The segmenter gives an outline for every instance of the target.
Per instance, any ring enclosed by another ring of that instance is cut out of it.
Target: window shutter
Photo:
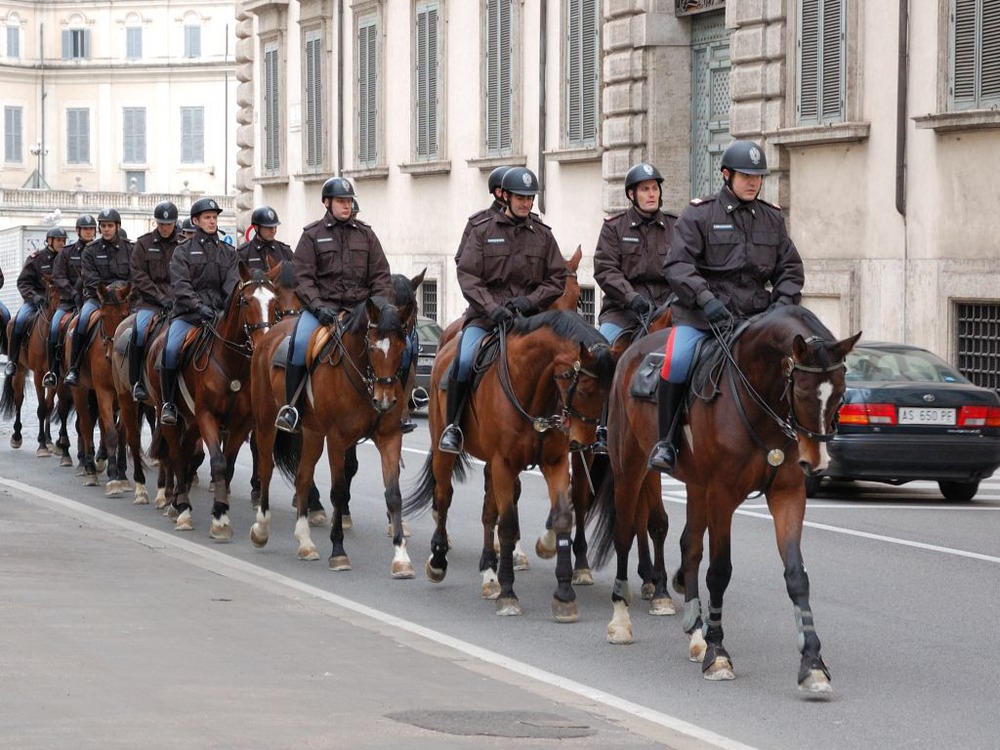
[[[487,54],[486,73],[487,77],[486,136],[487,152],[494,155],[509,155],[512,144],[511,132],[512,120],[511,64],[512,52],[512,9],[510,0],[487,0]]]
[[[6,30],[7,42],[7,58],[16,59],[20,57],[19,42],[19,27],[15,26],[8,26]]]
[[[417,14],[416,54],[417,146],[417,156],[424,158],[434,158],[437,153],[437,123],[438,29],[438,6],[428,5],[418,8]]]
[[[598,109],[599,30],[600,26],[598,16],[600,9],[598,0],[571,0],[567,5],[567,38],[566,75],[567,97],[566,128],[567,145],[581,147],[596,145]]]
[[[306,66],[306,165],[311,168],[323,167],[323,108],[322,85],[322,41],[319,32],[313,32],[307,37],[305,50]]]
[[[22,138],[22,107],[4,107],[5,160],[10,163],[19,163],[23,161]]]
[[[797,115],[799,124],[815,124],[836,122],[844,120],[844,92],[846,84],[845,69],[846,60],[845,9],[843,0],[799,0],[798,68]]]
[[[980,98],[980,106],[990,106],[1000,102],[1000,0],[982,0],[981,24],[982,28],[981,75]]]
[[[142,56],[142,27],[128,27],[126,30],[126,55],[128,59],[140,59]]]
[[[89,109],[67,109],[67,162],[76,164],[89,163]]]
[[[88,28],[82,31],[83,41],[82,57],[85,59],[90,59],[91,55],[91,32]]]
[[[146,162],[146,108],[123,108],[123,162],[128,163],[142,164]]]
[[[820,119],[824,122],[839,121],[843,119],[842,108],[844,39],[843,34],[842,12],[843,0],[823,0],[823,45],[822,68],[822,115]]]
[[[181,163],[202,163],[204,159],[204,109],[200,107],[182,107],[181,112],[182,128]]]
[[[376,24],[373,18],[360,23],[358,31],[359,38],[358,49],[358,114],[359,118],[358,161],[361,165],[370,166],[376,164],[377,154],[376,146],[377,128],[377,91]]]
[[[819,7],[819,0],[802,0],[800,4],[799,23],[800,27],[798,41],[799,48],[798,71],[799,86],[798,97],[798,122],[803,123],[817,122],[819,113]]]
[[[62,59],[73,59],[72,48],[72,30],[64,30],[61,32],[62,50]]]
[[[263,104],[264,112],[264,170],[270,172],[277,172],[280,168],[280,142],[279,138],[280,120],[280,103],[278,89],[279,71],[278,48],[277,44],[267,44],[264,50],[264,77],[263,86],[264,100]]]

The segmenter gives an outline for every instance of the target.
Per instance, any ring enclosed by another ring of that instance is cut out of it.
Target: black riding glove
[[[702,307],[708,320],[713,323],[719,323],[732,317],[725,304],[717,298],[713,297]]]
[[[653,305],[650,300],[641,295],[638,295],[628,304],[633,312],[640,316],[646,315],[653,309]]]
[[[503,306],[498,306],[489,314],[494,323],[501,326],[514,320],[514,313],[509,309]]]
[[[197,308],[197,315],[204,321],[209,321],[215,319],[215,312],[213,308],[206,304],[200,304]]]
[[[524,315],[528,315],[533,308],[532,304],[526,297],[520,296],[511,299],[506,302],[504,306],[510,311]]]
[[[38,308],[41,309],[46,306],[47,300],[45,296],[40,294],[36,294],[33,298],[34,305]]]
[[[325,306],[316,308],[314,314],[321,325],[328,326],[333,324],[337,319],[337,312],[334,308]]]

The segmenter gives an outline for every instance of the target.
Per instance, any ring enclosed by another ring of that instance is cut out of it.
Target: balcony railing
[[[142,193],[130,191],[44,190],[0,188],[0,210],[4,209],[28,212],[37,211],[47,213],[58,207],[64,212],[87,213],[99,213],[105,206],[136,213],[150,214],[157,204],[168,200],[177,205],[182,214],[189,210],[191,203],[202,194],[189,191],[173,194]],[[231,214],[235,211],[235,198],[231,196],[214,196],[224,212]]]
[[[709,11],[721,9],[725,7],[725,0],[675,0],[675,11],[677,16],[684,16],[693,15]]]

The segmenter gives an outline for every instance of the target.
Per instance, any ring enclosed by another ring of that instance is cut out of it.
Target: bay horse
[[[431,581],[440,583],[447,573],[447,517],[453,494],[452,478],[465,479],[466,453],[486,462],[488,481],[483,507],[483,549],[480,561],[484,598],[496,598],[496,614],[505,616],[523,614],[514,589],[513,551],[518,538],[517,498],[519,473],[537,463],[547,483],[557,549],[556,590],[550,607],[556,621],[572,622],[579,618],[572,583],[570,540],[573,522],[569,474],[571,446],[592,442],[595,426],[610,387],[614,364],[607,341],[576,312],[554,310],[515,320],[499,339],[499,353],[474,390],[462,421],[465,452],[458,456],[440,451],[437,446],[445,425],[445,401],[439,386],[446,377],[456,352],[455,338],[439,351],[431,374],[430,429],[432,447],[413,493],[406,499],[406,512],[420,512],[433,504],[437,519],[425,572]],[[498,525],[499,561],[494,545],[494,530]]]
[[[686,523],[680,541],[682,563],[672,583],[685,597],[684,631],[689,635],[689,659],[700,662],[706,680],[734,679],[731,657],[723,646],[722,600],[731,577],[731,530],[733,513],[750,493],[764,493],[773,519],[788,594],[793,603],[801,658],[797,684],[805,691],[819,695],[831,691],[829,671],[822,659],[809,599],[809,584],[800,545],[806,503],[804,473],[819,474],[828,462],[826,444],[836,431],[834,421],[844,390],[844,359],[862,334],[838,341],[813,313],[800,306],[784,306],[752,318],[732,344],[722,347],[723,355],[702,387],[702,364],[694,371],[692,391],[675,475],[687,488]],[[617,573],[612,595],[614,615],[606,630],[611,643],[632,642],[627,564],[637,516],[647,515],[654,540],[658,576],[665,579],[662,550],[668,524],[660,493],[660,476],[645,464],[658,433],[655,402],[635,400],[630,391],[633,375],[649,352],[663,352],[667,335],[665,331],[642,338],[622,355],[612,389],[609,413],[609,452],[613,470],[604,476],[595,511],[598,516],[597,559],[603,559],[612,542],[617,556]],[[709,618],[704,622],[699,591],[699,571],[706,529],[709,537]]]
[[[190,356],[184,355],[178,371],[177,393],[178,423],[172,426],[158,424],[160,443],[157,452],[176,482],[173,506],[176,511],[175,531],[188,531],[194,528],[190,490],[198,441],[202,440],[209,456],[214,495],[209,536],[215,541],[229,541],[233,533],[229,516],[230,485],[239,451],[252,429],[250,374],[250,360],[256,346],[274,322],[277,297],[271,279],[260,270],[250,270],[242,260],[239,264],[240,281],[234,288],[218,321],[204,324]],[[160,361],[166,338],[166,330],[148,344],[145,371],[151,399],[161,408],[160,378],[156,365]]]
[[[57,389],[45,389],[42,384],[42,379],[48,368],[46,344],[51,321],[60,301],[58,290],[52,285],[50,277],[44,276],[48,301],[44,309],[39,309],[17,356],[18,369],[13,377],[5,377],[0,396],[0,418],[14,420],[10,446],[18,450],[22,444],[22,429],[21,412],[24,396],[24,387],[28,371],[32,373],[37,405],[36,413],[39,429],[36,456],[40,458],[49,457],[53,449],[61,453],[61,466],[73,466],[69,450],[68,424],[72,405],[72,397],[68,388],[60,382]],[[61,424],[58,439],[53,445],[51,431],[51,413],[56,407]],[[11,340],[14,319],[8,324],[7,341]]]
[[[342,519],[347,487],[344,455],[363,437],[371,437],[380,454],[394,555],[390,570],[393,578],[415,577],[404,539],[399,482],[402,435],[399,422],[405,394],[401,368],[404,345],[415,321],[416,307],[412,300],[401,308],[372,297],[349,311],[341,323],[315,329],[307,359],[310,372],[302,405],[301,432],[293,435],[275,430],[274,423],[279,407],[285,403],[285,368],[276,364],[276,353],[293,330],[294,320],[283,321],[267,334],[254,353],[252,365],[253,406],[261,491],[256,521],[251,530],[251,542],[258,547],[266,546],[270,532],[270,485],[275,465],[295,484],[296,521],[294,535],[298,542],[298,558],[316,561],[320,556],[312,541],[308,519],[308,497],[313,484],[315,466],[326,446],[332,480],[333,513],[330,536],[332,551],[327,564],[334,572],[352,569],[345,549]]]
[[[81,362],[79,385],[70,389],[78,417],[78,428],[84,472],[84,486],[98,485],[98,471],[95,455],[94,433],[95,423],[99,424],[102,444],[108,455],[106,493],[108,497],[121,495],[127,485],[122,458],[119,454],[119,438],[116,417],[117,401],[110,361],[114,331],[129,313],[130,282],[116,281],[108,285],[99,282],[97,289],[100,306],[92,315],[88,335],[83,339],[85,348]],[[72,361],[72,340],[67,342],[66,361]],[[91,391],[96,399],[96,419],[91,407]],[[73,331],[75,316],[67,330]]]

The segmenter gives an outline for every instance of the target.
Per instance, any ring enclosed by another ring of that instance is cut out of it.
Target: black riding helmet
[[[495,191],[502,187],[502,182],[505,175],[512,167],[508,165],[495,167],[490,173],[488,179],[488,190],[491,196],[495,196]]]
[[[638,208],[634,195],[630,196],[629,191],[634,189],[639,183],[649,180],[655,180],[661,187],[661,193],[658,207],[662,205],[662,184],[664,179],[656,167],[646,162],[641,162],[632,166],[626,174],[625,181],[625,194],[634,207]]]
[[[351,182],[345,178],[341,177],[334,177],[325,181],[322,187],[321,199],[344,197],[348,197],[355,198],[355,193],[354,188]]]
[[[82,214],[76,221],[75,227],[78,233],[82,229],[90,228],[91,229],[97,229],[97,222],[91,214]]]
[[[46,240],[58,238],[67,239],[67,232],[62,228],[57,226],[48,230],[46,234]]]
[[[531,170],[524,167],[513,167],[506,172],[502,180],[501,187],[504,192],[524,196],[536,196],[539,192],[538,182],[536,176]]]
[[[280,225],[279,217],[274,209],[270,206],[264,205],[254,209],[251,216],[251,225],[259,227],[276,227]]]
[[[102,222],[109,222],[114,223],[120,226],[121,222],[120,212],[113,208],[105,208],[98,214],[97,221],[98,224]]]
[[[174,223],[177,221],[179,213],[175,204],[169,201],[165,201],[158,204],[155,208],[153,214],[154,220],[158,223],[165,224]]]
[[[726,169],[750,175],[765,175],[769,174],[766,157],[759,145],[751,141],[738,140],[731,143],[725,150],[722,156],[720,169]]]
[[[192,205],[190,211],[191,220],[204,212],[213,211],[220,215],[222,211],[215,199],[204,197],[195,201]]]

